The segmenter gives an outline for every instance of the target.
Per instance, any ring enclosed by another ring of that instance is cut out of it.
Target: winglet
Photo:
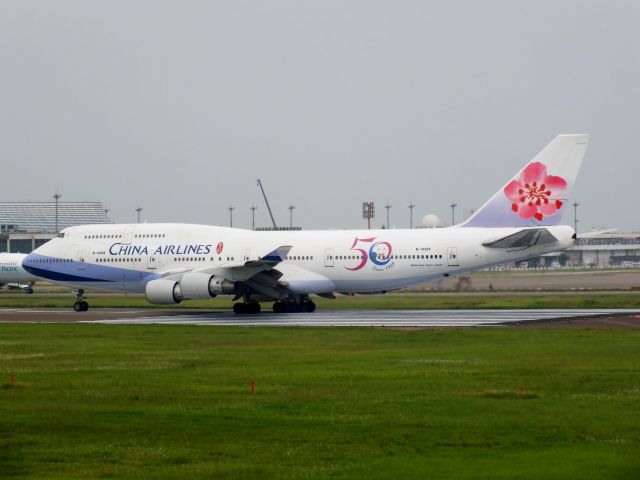
[[[590,135],[586,134],[558,135],[532,160],[470,218],[459,227],[535,227],[559,225],[564,212],[569,205],[570,193],[590,140]]]
[[[276,264],[280,263],[284,261],[289,252],[293,247],[285,245],[279,247],[263,256],[257,261],[264,263]]]

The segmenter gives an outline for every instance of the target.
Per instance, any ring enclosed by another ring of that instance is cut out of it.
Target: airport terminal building
[[[56,236],[56,202],[0,202],[0,252],[28,253]],[[70,226],[88,224],[103,224],[112,223],[108,217],[102,202],[61,202],[57,205],[57,219],[58,231]]]
[[[613,233],[604,233],[581,239],[579,234],[575,245],[562,252],[556,252],[519,262],[514,265],[506,265],[507,267],[530,268],[586,267],[591,268],[640,268],[640,233],[636,232],[625,233],[617,232]]]
[[[588,238],[578,238],[576,245],[568,250],[567,253],[572,264],[580,266],[601,267],[640,267],[640,233],[624,233],[616,232],[614,233],[604,233]]]

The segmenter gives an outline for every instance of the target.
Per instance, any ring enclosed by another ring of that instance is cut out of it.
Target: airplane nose
[[[25,256],[22,261],[22,265],[23,267],[28,266],[30,266],[34,264],[34,262],[36,255],[32,253],[30,253]]]

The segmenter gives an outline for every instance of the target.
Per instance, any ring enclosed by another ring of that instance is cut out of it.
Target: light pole
[[[390,209],[392,206],[391,204],[387,203],[385,206],[386,212],[387,227],[385,228],[389,229],[390,227]]]
[[[233,206],[232,206],[228,207],[228,208],[230,216],[230,226],[232,229],[233,225],[233,210],[236,208]]]
[[[574,210],[574,232],[577,236],[577,226],[579,219],[578,221],[577,214],[577,209],[580,205],[576,200],[573,204]]]
[[[290,205],[288,208],[290,213],[290,229],[292,229],[293,225],[293,210],[296,208],[295,205],[291,204]]]
[[[411,203],[410,203],[408,207],[410,211],[410,229],[413,229],[413,209],[415,208],[415,204]]]
[[[138,206],[135,210],[137,213],[137,222],[139,225],[140,221],[140,214],[143,209],[142,207]]]
[[[364,219],[367,219],[368,223],[368,229],[371,229],[371,219],[375,217],[375,213],[374,202],[363,202],[362,205],[362,215]]]
[[[53,196],[53,197],[55,201],[55,228],[56,234],[59,233],[59,223],[58,208],[58,204],[60,197],[61,199],[61,195],[58,190]]]
[[[450,206],[452,210],[452,225],[455,225],[455,209],[458,205],[454,202],[452,202]]]
[[[252,230],[255,230],[255,211],[258,207],[254,205],[255,206],[250,207],[250,209],[252,212]]]

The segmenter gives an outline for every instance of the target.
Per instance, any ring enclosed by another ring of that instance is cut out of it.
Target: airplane
[[[24,290],[28,294],[34,293],[33,286],[35,282],[39,278],[29,273],[23,268],[22,263],[27,254],[2,252],[0,255],[0,287],[19,288]]]
[[[215,226],[170,223],[85,225],[66,228],[55,238],[26,256],[22,265],[30,274],[77,289],[74,311],[86,311],[89,307],[84,295],[86,288],[143,293],[151,304],[178,304],[184,300],[232,295],[236,314],[260,312],[260,302],[273,302],[273,312],[312,312],[317,308],[310,295],[334,298],[336,293],[351,294],[382,293],[507,262],[516,261],[571,247],[576,235],[570,226],[559,224],[568,204],[569,194],[586,151],[590,135],[558,135],[465,222],[445,228],[318,231],[256,231]]]

